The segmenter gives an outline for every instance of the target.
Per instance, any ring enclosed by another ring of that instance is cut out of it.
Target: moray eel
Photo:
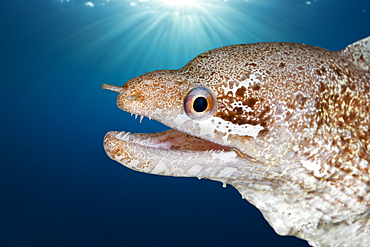
[[[370,126],[370,36],[348,46],[340,51],[329,51],[322,48],[293,43],[260,43],[228,46],[208,51],[198,56],[179,70],[161,70],[150,72],[130,80],[121,87],[103,84],[102,88],[118,92],[117,105],[124,111],[154,119],[170,127],[168,131],[149,134],[133,134],[115,131],[108,132],[104,139],[104,148],[110,158],[136,171],[169,176],[206,178],[234,186],[242,196],[261,211],[264,217],[279,235],[293,235],[306,240],[313,246],[366,246],[370,241]]]

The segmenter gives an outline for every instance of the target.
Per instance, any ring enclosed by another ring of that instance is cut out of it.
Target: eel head
[[[312,246],[338,246],[346,243],[350,238],[352,246],[362,246],[370,240],[370,178],[369,174],[370,152],[370,92],[370,51],[370,36],[349,46],[341,51],[335,52],[312,46],[290,43],[265,43],[228,46],[203,53],[178,70],[161,70],[150,72],[129,81],[121,87],[103,84],[102,88],[119,93],[117,104],[122,110],[156,120],[172,128],[167,131],[149,134],[132,134],[122,131],[109,131],[104,138],[104,148],[110,158],[134,170],[147,173],[170,176],[206,178],[234,186],[246,200],[255,205],[278,234],[293,235],[308,240]]]

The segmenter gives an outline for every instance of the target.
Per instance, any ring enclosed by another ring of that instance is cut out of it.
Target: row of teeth
[[[147,145],[151,142],[149,141],[151,140],[138,138],[133,139],[129,137],[132,134],[129,132],[125,132],[127,133],[122,133],[116,136],[116,138],[122,141],[129,141],[132,143],[137,144],[141,146],[150,147],[154,147],[155,149],[155,145]],[[212,150],[207,150],[203,152],[210,153],[218,153],[226,151],[224,149],[220,150],[210,149]],[[168,150],[164,148],[163,150]],[[172,149],[167,149],[170,150]]]
[[[124,141],[129,141],[136,144],[143,145],[145,144],[144,141],[139,138],[135,138],[135,139],[130,138],[131,133],[129,132],[125,132],[127,133],[120,133],[115,137],[118,139]]]
[[[133,115],[135,115],[135,118],[136,120],[139,115],[140,117],[140,124],[145,116],[142,116],[138,114],[131,113],[131,117]],[[146,117],[150,120],[151,120],[151,117]]]
[[[131,134],[130,132],[125,132],[127,133],[121,133],[116,136],[116,138],[122,141],[129,142],[135,144],[137,144],[144,147],[154,147],[155,149],[155,145],[149,145],[153,143],[151,143],[151,139],[143,139],[139,137],[134,138],[130,138]]]

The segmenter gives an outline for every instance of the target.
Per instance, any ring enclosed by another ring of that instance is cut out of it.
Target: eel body
[[[202,53],[179,70],[161,70],[150,72],[130,80],[121,87],[104,84],[103,88],[120,93],[116,103],[122,110],[159,121],[173,129],[164,132],[148,134],[132,134],[121,131],[109,131],[104,138],[104,148],[110,158],[132,169],[142,172],[170,176],[206,178],[234,186],[242,196],[261,211],[264,217],[279,235],[293,235],[306,240],[313,246],[367,246],[370,242],[370,46],[370,36],[351,44],[340,51],[331,51],[307,45],[292,43],[262,43],[228,46]]]

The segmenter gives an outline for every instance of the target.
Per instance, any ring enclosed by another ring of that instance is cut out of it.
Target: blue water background
[[[226,45],[242,43],[284,41],[305,43],[333,50],[338,50],[355,41],[370,35],[370,1],[337,1],[331,0],[301,1],[297,0],[199,1],[197,6],[174,6],[162,1],[96,1],[86,4],[87,1],[25,0],[1,0],[0,5],[0,136],[0,247],[93,246],[185,246],[308,246],[306,242],[293,237],[279,237],[256,209],[242,198],[232,186],[222,188],[221,183],[193,178],[171,178],[139,173],[125,168],[107,157],[102,146],[103,135],[110,130],[124,130],[134,132],[154,132],[168,129],[159,123],[146,119],[141,123],[115,106],[116,94],[100,89],[102,83],[122,85],[131,78],[152,70],[180,68],[197,55],[207,50]]]

